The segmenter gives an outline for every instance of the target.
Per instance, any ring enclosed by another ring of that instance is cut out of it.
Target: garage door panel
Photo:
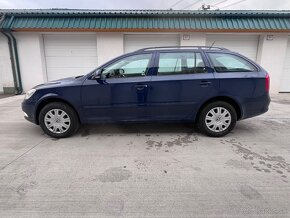
[[[211,46],[214,42],[214,46],[223,47],[239,53],[251,59],[252,60],[256,61],[258,48],[259,36],[257,35],[228,35],[215,34],[211,35],[207,35],[206,44],[207,46]]]
[[[90,48],[90,47],[93,42],[94,44],[96,40],[95,36],[94,38],[89,37],[91,38],[79,36],[78,39],[73,40],[69,40],[61,39],[49,41],[45,41],[45,44],[50,47],[57,46],[55,47],[62,48],[67,48],[67,46],[71,47],[72,48],[77,48],[81,47],[86,48]],[[51,40],[46,37],[45,36],[45,40]],[[80,40],[81,38],[81,41],[79,42],[76,40]],[[87,41],[82,41],[85,40]]]
[[[80,67],[78,68],[47,68],[48,78],[49,81],[56,80],[57,75],[64,75],[64,74],[68,75],[67,77],[70,77],[82,75],[86,74],[92,71],[93,70],[92,68]],[[65,77],[61,77],[64,78],[66,78]]]
[[[95,37],[85,37],[79,36],[73,40],[67,40],[63,39],[63,37],[57,40],[53,40],[49,39],[50,38],[45,37],[45,40],[50,40],[52,41],[46,41],[46,45],[49,46],[54,46],[66,48],[68,45],[73,48],[77,48],[81,46],[84,47],[90,47],[92,42],[94,42],[96,40]],[[80,40],[81,39],[82,41],[78,41],[76,40]],[[87,40],[85,41],[82,40]]]
[[[71,73],[72,75],[70,76],[80,75],[82,74],[91,72],[94,69],[84,67],[81,67],[77,68],[48,68],[48,72],[51,73],[63,73],[61,72],[66,71],[67,73]]]
[[[95,57],[55,57],[47,57],[46,59],[46,63],[48,66],[49,67],[57,68],[59,67],[64,68],[68,67],[69,68],[76,67],[81,67],[96,68],[97,64],[95,61]]]
[[[96,35],[94,34],[86,35],[88,34],[63,34],[65,35],[57,34],[50,34],[48,35],[44,35],[44,42],[45,56],[47,72],[47,77],[49,81],[58,79],[66,77],[74,76],[87,73],[89,72],[97,67],[97,48]]]
[[[284,62],[283,70],[281,80],[280,88],[280,92],[290,92],[290,36],[288,39],[287,49],[286,50],[286,54]]]
[[[97,40],[96,39],[96,35],[92,34],[46,34],[45,36],[44,34],[44,39],[48,45],[71,45],[71,43],[76,43],[76,45],[85,45],[89,46],[91,41]],[[83,40],[78,40],[81,38]]]
[[[74,48],[71,47],[67,48],[48,48],[46,51],[46,56],[49,57],[58,57],[69,56],[81,57],[85,55],[86,56],[95,57],[97,56],[95,48]]]
[[[179,46],[180,44],[180,35],[178,34],[155,34],[151,35],[147,34],[129,34],[124,36],[124,49],[125,53],[131,52],[142,48],[149,47],[172,46]]]

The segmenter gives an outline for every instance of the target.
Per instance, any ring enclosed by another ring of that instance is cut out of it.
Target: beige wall
[[[264,34],[260,35],[257,62],[269,73],[270,77],[270,92],[273,93],[277,93],[279,92],[284,63],[285,58],[288,39],[288,34],[283,34],[267,33],[269,34]],[[272,40],[267,39],[267,35],[269,35],[273,36]]]
[[[17,39],[19,55],[20,67],[24,91],[26,91],[36,85],[47,81],[45,62],[44,58],[43,39],[41,33],[14,33]],[[286,53],[288,34],[269,33],[265,34],[260,34],[257,62],[268,71],[271,77],[271,93],[278,93],[282,75],[283,65]],[[111,59],[124,53],[124,33],[96,33],[97,45],[98,65],[100,65]],[[2,86],[13,87],[13,80],[9,52],[7,43],[7,39],[0,35],[0,91],[2,91]],[[202,46],[206,44],[206,33],[181,33],[180,38],[180,46]],[[267,40],[267,35],[273,35],[273,40]]]
[[[20,68],[24,92],[29,90],[34,86],[45,82],[46,81],[44,69],[45,64],[43,61],[43,50],[41,47],[42,42],[42,38],[41,34],[37,33],[14,33],[17,40],[19,59]]]
[[[7,38],[2,34],[0,32],[0,92],[3,92],[3,87],[14,87],[13,77],[11,64],[9,51],[8,42]]]
[[[180,37],[180,45],[183,46],[205,46],[206,44],[206,34],[204,33],[182,33]]]

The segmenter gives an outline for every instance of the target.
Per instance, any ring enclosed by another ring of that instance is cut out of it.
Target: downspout
[[[13,52],[11,40],[10,38],[6,33],[2,32],[3,35],[7,37],[8,41],[9,52],[10,56],[11,65],[13,77],[14,86],[15,90],[15,94],[18,94],[19,90],[18,92],[18,86],[16,72],[14,59],[13,54]]]
[[[23,91],[22,83],[21,78],[19,63],[18,52],[17,47],[17,43],[15,38],[12,34],[11,31],[3,31],[3,30],[2,26],[0,30],[2,33],[2,34],[6,36],[8,40],[8,44],[11,62],[11,64],[13,76],[15,90],[15,94],[21,94]],[[3,21],[5,17],[5,13],[1,19],[0,26]],[[12,16],[9,22],[10,25],[14,17]]]
[[[23,91],[22,82],[20,70],[19,61],[18,51],[17,46],[17,42],[13,34],[11,33],[13,32],[8,32],[8,36],[9,34],[12,40],[12,46],[13,50],[15,67],[17,80],[18,84],[16,91],[16,94],[22,94]]]

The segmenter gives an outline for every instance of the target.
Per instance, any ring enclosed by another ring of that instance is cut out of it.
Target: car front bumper
[[[22,103],[22,110],[24,113],[24,118],[29,121],[33,123],[38,124],[37,121],[37,119],[35,117],[35,107],[34,103],[31,102],[27,100],[24,100]]]

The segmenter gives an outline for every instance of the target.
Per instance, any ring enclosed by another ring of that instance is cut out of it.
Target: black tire
[[[226,102],[222,101],[217,101],[208,104],[203,107],[199,115],[197,124],[199,129],[202,133],[207,135],[211,137],[221,137],[227,135],[235,127],[237,119],[237,114],[235,108],[230,104]],[[230,121],[227,123],[229,124],[226,128],[226,125],[222,125],[224,126],[223,128],[225,129],[220,129],[221,127],[215,131],[213,131],[214,127],[213,125],[209,127],[208,128],[207,122],[206,118],[207,114],[213,109],[218,110],[214,108],[221,108],[225,109],[229,112],[228,116],[230,116]]]
[[[61,102],[54,102],[46,105],[42,108],[39,114],[39,123],[44,132],[48,135],[55,138],[63,138],[68,137],[76,133],[79,128],[80,124],[78,117],[76,113],[73,108],[66,104]],[[66,119],[68,116],[69,120],[69,126],[64,132],[60,132],[56,133],[51,130],[46,126],[45,121],[45,117],[48,112],[55,109],[57,109],[61,110],[66,113]]]

